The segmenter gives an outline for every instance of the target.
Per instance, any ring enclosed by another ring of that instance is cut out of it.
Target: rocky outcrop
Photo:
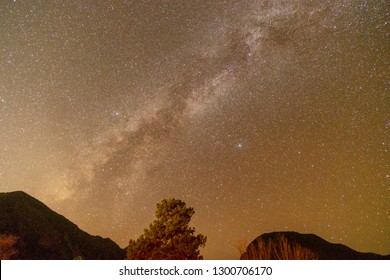
[[[73,259],[78,258],[95,260],[102,259],[107,259],[112,260],[125,258],[125,250],[120,248],[116,243],[109,239],[98,236],[93,236],[79,229],[78,226],[68,220],[64,217],[50,209],[43,203],[23,192],[19,191],[18,192],[0,193],[0,234],[7,234],[16,236],[18,239],[15,245],[18,253],[13,256],[14,259],[26,259],[30,260],[39,259],[43,260],[56,259]]]
[[[344,245],[340,244],[331,243],[313,234],[302,234],[295,232],[275,232],[263,234],[258,237],[249,244],[245,252],[241,255],[241,259],[309,259],[332,260],[371,260],[390,259],[390,255],[383,256],[375,253],[364,253],[356,251]]]

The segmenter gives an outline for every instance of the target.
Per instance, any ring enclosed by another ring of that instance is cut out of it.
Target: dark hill
[[[18,252],[13,258],[18,259],[42,259],[46,260],[53,259],[73,259],[80,256],[84,259],[124,259],[126,252],[110,239],[97,236],[93,236],[81,230],[74,224],[62,216],[50,209],[43,203],[23,192],[19,191],[18,192],[0,193],[0,234],[11,234],[18,237],[16,248]]]
[[[344,245],[340,244],[330,243],[316,235],[312,234],[302,234],[295,232],[274,232],[270,233],[262,234],[249,244],[245,252],[242,254],[241,259],[284,259],[277,256],[282,255],[281,251],[287,251],[292,248],[295,248],[290,251],[297,251],[313,253],[314,257],[311,259],[330,260],[371,260],[390,259],[390,255],[384,256],[372,253],[364,253],[358,252]],[[259,250],[270,251],[266,258],[258,258],[262,254],[258,254]],[[290,254],[291,258],[283,258],[286,259],[306,259],[304,258],[297,258],[295,254]],[[287,242],[289,245],[285,246]]]

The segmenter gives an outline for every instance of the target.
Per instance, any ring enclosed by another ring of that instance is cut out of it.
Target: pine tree
[[[191,259],[191,260],[202,259],[200,254],[199,247],[204,247],[206,242],[206,237],[200,234],[195,235],[195,229],[189,226],[190,219],[195,212],[191,207],[187,208],[185,203],[180,200],[171,198],[163,200],[157,204],[156,219],[149,227],[149,229],[145,229],[143,234],[136,240],[130,240],[127,250],[127,259],[143,259],[147,260],[170,259],[180,260]]]

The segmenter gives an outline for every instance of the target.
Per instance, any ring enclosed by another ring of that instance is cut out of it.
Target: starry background
[[[238,259],[235,243],[244,239],[250,241],[264,232],[291,230],[303,233],[314,233],[332,242],[345,244],[357,250],[390,254],[390,182],[389,139],[390,119],[389,80],[389,10],[386,1],[277,1],[254,0],[242,1],[146,1],[2,1],[0,6],[0,192],[22,190],[37,198],[90,233],[111,238],[124,248],[131,238],[136,238],[153,221],[156,203],[167,197],[180,198],[196,210],[191,225],[209,238],[202,252],[207,259]]]

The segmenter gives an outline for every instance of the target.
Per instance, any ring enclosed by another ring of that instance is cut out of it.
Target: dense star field
[[[331,242],[342,243],[356,250],[390,254],[390,182],[389,139],[390,119],[389,81],[389,9],[387,1],[325,1],[321,0],[303,1],[284,0],[212,1],[125,0],[121,1],[15,1],[0,2],[0,192],[22,190],[37,198],[90,233],[112,238],[123,248],[154,220],[155,204],[168,196],[181,199],[196,210],[191,225],[209,238],[202,252],[206,259],[235,259],[239,257],[234,245],[240,240],[251,240],[265,232],[290,230],[317,234]]]

